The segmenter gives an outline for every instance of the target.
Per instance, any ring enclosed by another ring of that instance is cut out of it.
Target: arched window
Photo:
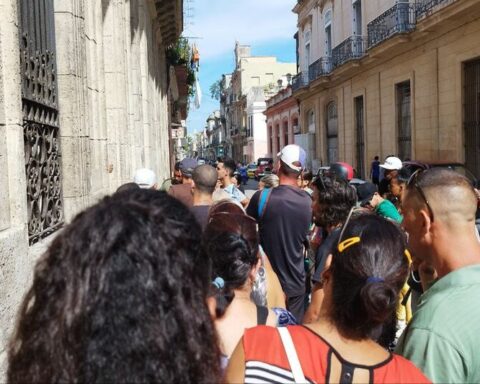
[[[268,149],[269,153],[273,154],[273,142],[272,138],[273,134],[273,128],[271,124],[268,128],[268,133],[269,145]]]
[[[288,128],[289,130],[288,120],[286,120],[283,122],[283,126],[284,142],[284,146],[288,145],[289,144],[288,139],[289,135]]]
[[[329,164],[333,163],[338,161],[338,120],[336,103],[332,101],[327,106],[327,130],[326,128],[327,136],[327,157]]]
[[[276,153],[280,152],[281,148],[280,137],[280,124],[277,124],[276,129],[276,142],[277,146],[276,149]]]
[[[311,133],[315,133],[315,114],[313,110],[310,110],[308,113],[308,132]]]

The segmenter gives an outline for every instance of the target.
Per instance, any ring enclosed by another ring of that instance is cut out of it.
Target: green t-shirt
[[[480,383],[480,265],[465,267],[450,273],[437,281],[422,295],[416,312],[406,330],[399,340],[396,351],[414,363],[433,383]]]
[[[403,217],[402,217],[393,203],[386,199],[379,204],[378,205],[375,210],[377,214],[388,219],[390,219],[396,222],[401,223],[403,219]]]

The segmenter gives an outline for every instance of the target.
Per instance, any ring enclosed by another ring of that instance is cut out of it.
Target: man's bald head
[[[196,167],[193,172],[192,178],[195,184],[195,189],[199,192],[203,194],[207,194],[211,195],[214,191],[216,186],[218,174],[216,169],[208,164],[204,164]]]
[[[446,168],[433,168],[418,174],[407,187],[406,199],[413,199],[414,206],[419,209],[426,205],[418,189],[419,187],[423,192],[433,212],[435,221],[439,221],[451,228],[461,229],[466,225],[472,225],[475,220],[475,216],[477,208],[477,198],[474,190],[469,180],[461,174]]]

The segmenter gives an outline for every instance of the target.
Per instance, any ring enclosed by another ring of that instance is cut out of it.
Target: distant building
[[[275,88],[278,78],[286,81],[287,75],[292,75],[296,73],[296,65],[292,63],[279,63],[275,57],[252,56],[250,45],[241,45],[237,42],[235,48],[235,58],[236,66],[234,72],[230,75],[223,75],[223,92],[221,100],[221,120],[225,121],[226,131],[226,151],[238,162],[247,162],[256,161],[258,157],[268,156],[268,148],[265,118],[262,114],[266,108],[265,99],[265,94],[269,94],[271,89]],[[262,98],[261,92],[265,93]]]
[[[297,50],[299,72],[292,84],[293,96],[300,101],[300,124],[303,134],[311,133],[316,161],[326,163],[342,160],[352,163],[360,176],[366,177],[370,161],[375,155],[384,156],[394,153],[400,157],[428,161],[454,161],[465,162],[467,167],[479,177],[480,172],[480,105],[478,97],[480,90],[480,2],[476,0],[398,0],[299,0],[293,10],[298,15]]]
[[[301,129],[299,123],[299,109],[297,101],[292,95],[292,91],[291,84],[287,83],[287,85],[279,84],[278,92],[271,97],[266,102],[266,108],[265,113],[267,121],[267,132],[268,152],[274,159],[283,146],[294,143],[303,147],[307,152],[307,164],[308,168],[312,169],[312,160],[316,155],[312,150],[308,151],[309,147],[308,134],[301,134]]]

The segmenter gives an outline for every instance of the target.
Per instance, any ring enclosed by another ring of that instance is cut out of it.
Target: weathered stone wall
[[[70,220],[74,215],[106,194],[113,192],[120,184],[131,181],[135,169],[148,166],[156,172],[159,182],[168,177],[169,171],[167,73],[164,51],[160,33],[155,24],[156,15],[153,0],[54,0],[56,32],[58,95],[59,106],[64,204],[66,221]],[[2,18],[0,25],[0,382],[4,382],[6,366],[6,347],[14,326],[19,304],[31,281],[34,263],[51,241],[53,234],[30,248],[28,244],[26,184],[21,103],[18,12],[16,0],[0,0],[0,14]]]

